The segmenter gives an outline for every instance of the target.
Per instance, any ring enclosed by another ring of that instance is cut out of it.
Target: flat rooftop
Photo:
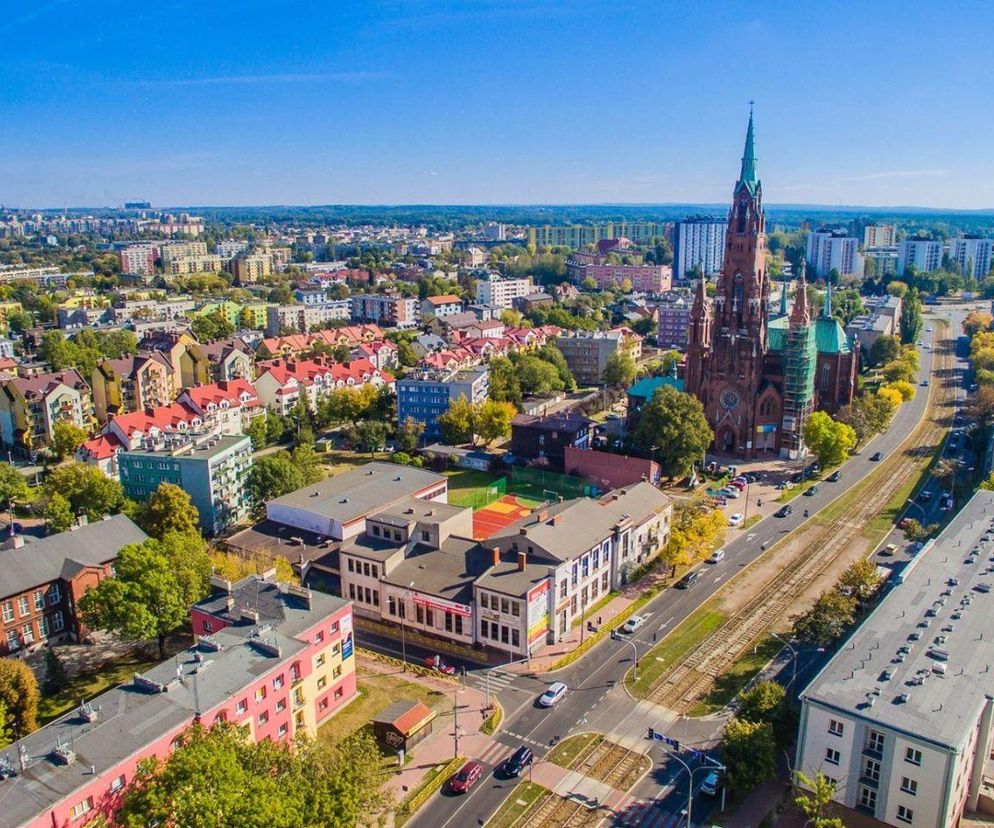
[[[197,442],[180,445],[170,445],[154,449],[142,449],[128,450],[122,453],[130,457],[147,457],[161,459],[170,458],[178,460],[194,460],[205,461],[213,459],[246,442],[250,445],[250,438],[244,435],[234,436],[219,436],[203,439]]]
[[[802,693],[802,699],[911,734],[947,748],[962,747],[974,728],[986,695],[994,686],[994,492],[978,491],[941,534],[893,578],[894,585],[876,608]]]
[[[378,522],[399,527],[405,527],[417,522],[427,522],[431,523],[444,522],[466,510],[466,507],[458,507],[453,505],[411,497],[406,497],[368,517]]]

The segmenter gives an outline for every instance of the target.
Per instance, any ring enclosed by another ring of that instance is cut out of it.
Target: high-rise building
[[[891,247],[897,244],[896,231],[896,226],[893,224],[870,224],[863,227],[863,247],[868,248]]]
[[[154,263],[159,254],[159,244],[145,243],[130,244],[119,251],[121,270],[123,274],[147,277],[154,275]]]
[[[450,372],[430,370],[418,372],[396,382],[398,422],[402,424],[408,417],[425,426],[423,438],[426,443],[437,441],[442,434],[437,419],[447,411],[451,402],[463,396],[472,404],[487,400],[489,388],[489,374],[486,366],[467,370]]]
[[[906,239],[898,245],[898,255],[897,272],[899,276],[903,275],[908,267],[913,267],[920,272],[931,272],[937,270],[941,267],[943,252],[943,244],[942,240],[922,239]]]
[[[476,284],[476,303],[483,305],[492,305],[507,309],[512,307],[514,299],[526,296],[532,292],[532,286],[530,278],[502,278],[498,275],[492,273],[486,278],[478,280]]]
[[[955,239],[950,242],[950,257],[959,264],[964,277],[981,279],[991,270],[992,239],[970,235],[966,235]]]
[[[833,270],[837,271],[841,276],[852,275],[857,272],[857,261],[858,239],[841,231],[817,230],[808,235],[806,260],[816,276],[825,277]]]
[[[534,227],[528,229],[529,245],[535,247],[567,247],[578,250],[589,244],[596,244],[602,240],[620,238],[624,237],[637,244],[648,244],[660,239],[668,237],[671,225],[645,222],[611,222],[600,225],[570,225]]]
[[[675,279],[685,280],[687,272],[699,267],[702,273],[706,276],[720,272],[723,266],[727,220],[706,216],[694,216],[677,223],[674,229],[674,255],[673,274]]]

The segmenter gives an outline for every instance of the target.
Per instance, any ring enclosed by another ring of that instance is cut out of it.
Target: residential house
[[[53,436],[55,425],[60,422],[68,422],[89,432],[94,424],[92,390],[75,368],[57,372],[41,373],[28,377],[15,377],[0,381],[0,437],[6,448],[30,455],[49,444]]]
[[[515,458],[530,461],[547,461],[550,467],[558,471],[563,471],[566,447],[582,449],[591,448],[595,423],[591,419],[572,412],[563,412],[550,415],[537,415],[519,414],[512,418],[509,451]]]

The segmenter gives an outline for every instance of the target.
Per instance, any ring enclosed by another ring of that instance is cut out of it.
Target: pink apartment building
[[[98,816],[111,817],[142,759],[167,756],[175,739],[195,721],[207,726],[224,719],[244,727],[255,741],[292,739],[300,731],[315,736],[317,728],[355,696],[356,684],[351,602],[276,582],[265,576],[252,576],[234,584],[215,578],[213,594],[190,609],[197,643],[170,660],[105,693],[0,752],[0,823],[13,828],[60,828],[85,825]]]

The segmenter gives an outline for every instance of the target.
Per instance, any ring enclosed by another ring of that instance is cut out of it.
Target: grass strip
[[[566,769],[572,769],[590,754],[604,739],[603,735],[598,733],[585,733],[569,737],[554,746],[545,757],[546,761],[552,762]]]
[[[499,728],[503,718],[503,709],[498,700],[494,696],[494,710],[481,725],[480,732],[486,735],[493,735]]]
[[[460,756],[446,762],[436,765],[427,772],[419,784],[404,800],[397,809],[394,824],[400,827],[411,816],[419,810],[434,794],[439,791],[447,779],[462,767],[466,760]]]
[[[677,661],[723,624],[727,616],[715,607],[713,603],[706,603],[689,615],[660,642],[639,659],[639,681],[635,681],[630,672],[625,679],[629,691],[637,698],[644,698],[663,674]]]
[[[724,709],[775,656],[783,648],[783,644],[772,637],[767,637],[742,654],[718,679],[708,694],[693,707],[689,715],[696,717],[709,715]]]
[[[521,823],[523,819],[533,808],[538,807],[552,794],[549,790],[540,785],[530,782],[522,782],[515,787],[499,809],[486,824],[487,828],[512,828]]]

